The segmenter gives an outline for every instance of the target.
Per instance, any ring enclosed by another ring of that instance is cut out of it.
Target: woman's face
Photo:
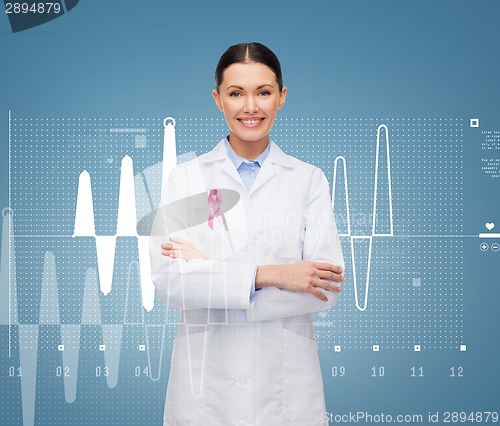
[[[275,120],[277,111],[284,105],[287,91],[285,86],[280,93],[276,77],[272,69],[261,63],[254,62],[250,63],[235,63],[226,68],[223,74],[223,79],[218,91],[213,90],[212,94],[219,109],[223,114],[230,130],[231,141],[236,143],[240,142],[260,142],[267,144],[269,133]]]

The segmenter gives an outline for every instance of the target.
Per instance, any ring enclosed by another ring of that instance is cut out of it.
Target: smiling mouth
[[[237,120],[245,127],[251,128],[254,127],[258,127],[264,120],[264,118],[238,118]]]

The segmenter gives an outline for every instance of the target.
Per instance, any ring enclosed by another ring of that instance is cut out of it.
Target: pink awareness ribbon
[[[208,223],[209,227],[213,230],[213,221],[215,217],[218,217],[220,223],[225,225],[225,219],[223,214],[220,209],[220,206],[222,198],[217,189],[211,189],[208,196],[208,201],[210,208],[210,214],[208,218]]]

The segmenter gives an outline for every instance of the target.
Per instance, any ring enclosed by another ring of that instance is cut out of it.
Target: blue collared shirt
[[[264,151],[254,160],[248,160],[237,155],[232,147],[229,142],[228,138],[226,138],[225,141],[226,150],[228,155],[238,172],[247,190],[249,192],[261,167],[268,155],[270,150],[270,145],[269,141],[268,144]]]
[[[225,138],[225,144],[227,153],[239,174],[247,190],[249,192],[262,165],[269,153],[270,149],[270,141],[264,151],[254,160],[248,160],[237,155],[236,153],[230,144],[228,138]],[[250,294],[250,299],[252,300],[255,294],[255,278],[257,270],[256,268]]]

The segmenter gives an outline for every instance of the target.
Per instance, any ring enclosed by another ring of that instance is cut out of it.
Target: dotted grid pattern
[[[59,311],[60,324],[81,324],[86,273],[89,267],[97,270],[95,239],[87,237],[72,238],[79,173],[85,169],[89,171],[92,179],[96,229],[97,235],[114,235],[116,230],[120,162],[124,155],[131,155],[136,173],[152,168],[148,190],[159,192],[160,176],[154,167],[161,159],[163,139],[163,119],[41,119],[13,118],[11,146],[11,196],[14,221],[17,273],[18,319],[20,324],[39,324],[41,318],[53,317]],[[76,402],[69,404],[65,402],[63,377],[56,375],[63,362],[58,345],[63,343],[59,325],[40,325],[38,340],[30,339],[31,348],[21,348],[17,339],[17,328],[13,327],[12,354],[8,365],[20,366],[20,351],[38,349],[35,417],[40,424],[111,424],[115,425],[153,423],[162,418],[171,349],[175,328],[168,326],[162,339],[163,327],[153,326],[165,322],[166,308],[156,299],[156,307],[150,314],[141,308],[139,292],[137,243],[135,238],[119,237],[117,242],[113,290],[107,297],[99,292],[100,317],[103,324],[124,324],[121,335],[112,331],[106,342],[100,325],[80,325],[78,371],[68,371],[78,379]],[[20,381],[14,377],[9,383],[15,398],[6,415],[19,420],[21,414]],[[104,375],[104,367],[110,364],[119,369],[117,391],[109,388]],[[104,344],[110,349],[120,347],[120,354],[107,364],[99,345]],[[55,295],[41,307],[42,283],[56,287]],[[140,129],[141,137],[138,145],[131,131],[118,132],[111,129]],[[53,262],[43,264],[46,252],[53,253]],[[129,288],[128,308],[124,309],[127,289]],[[144,148],[144,134],[148,144]]]
[[[103,324],[108,325],[118,324],[118,329],[104,334],[101,325],[80,325],[72,339],[78,339],[79,362],[77,371],[63,369],[65,375],[77,378],[77,401],[70,405],[64,401],[65,387],[61,373],[63,362],[62,353],[57,348],[59,344],[65,344],[65,349],[70,350],[68,342],[63,340],[59,325],[40,325],[38,340],[30,339],[29,347],[21,347],[14,342],[14,359],[8,360],[13,365],[19,365],[19,351],[37,349],[37,372],[36,417],[41,424],[65,425],[70,424],[140,424],[145,418],[147,423],[152,423],[162,416],[172,343],[175,330],[171,327],[166,328],[167,333],[162,339],[163,325],[151,325],[151,319],[144,313],[140,301],[137,262],[137,247],[135,238],[121,236],[117,243],[113,291],[107,296],[99,293],[100,316]],[[38,317],[47,318],[47,313],[59,312],[61,324],[79,324],[82,315],[86,270],[90,267],[96,268],[95,244],[92,238],[42,238],[16,238],[16,251],[27,255],[17,255],[18,267],[17,283],[20,319],[21,323],[38,323]],[[56,297],[41,307],[42,280],[46,286],[56,286]],[[109,390],[105,374],[111,374],[111,368],[118,368],[118,392]],[[106,362],[103,353],[99,348],[103,343],[108,350],[121,350],[118,354]],[[45,250],[52,246],[50,261],[44,264]],[[157,301],[159,307],[154,311],[163,312],[163,323],[166,309]],[[104,421],[101,416],[105,411],[109,417]],[[140,313],[145,314],[144,322]],[[17,391],[17,401],[21,400]],[[132,406],[137,409],[130,412]],[[128,302],[126,306],[128,288]]]
[[[358,235],[371,235],[376,128],[381,122],[388,125],[391,144],[394,237],[374,237],[368,309],[363,313],[355,308],[349,237],[342,238],[347,267],[344,289],[335,308],[316,315],[319,347],[327,349],[339,345],[344,349],[369,349],[374,343],[383,348],[409,349],[420,343],[423,349],[455,349],[461,341],[463,321],[462,269],[463,245],[458,235],[462,232],[462,154],[461,120],[279,119],[273,137],[285,152],[320,167],[332,182],[334,156],[343,155],[347,161],[352,233]],[[93,181],[97,235],[115,234],[120,160],[126,153],[133,158],[136,174],[161,162],[163,127],[161,119],[75,119],[67,120],[14,118],[12,124],[11,193],[16,235],[28,235],[15,239],[20,323],[38,324],[40,310],[58,309],[56,304],[40,307],[44,256],[47,251],[54,253],[60,321],[64,324],[80,324],[86,271],[97,266],[94,240],[90,238],[53,237],[72,235],[78,176],[83,169],[89,170]],[[161,327],[150,329],[142,324],[138,300],[137,248],[135,238],[118,238],[113,291],[106,297],[100,294],[101,319],[104,324],[124,323],[125,297],[128,285],[131,299],[123,327],[117,389],[109,390],[104,373],[104,352],[96,349],[104,342],[100,325],[81,325],[79,365],[78,377],[77,400],[72,404],[65,404],[63,378],[55,376],[63,356],[56,346],[61,342],[60,325],[40,325],[38,340],[38,370],[35,417],[42,424],[129,424],[150,423],[161,419],[172,341],[176,324],[166,324],[164,342]],[[177,119],[178,155],[195,150],[198,155],[209,150],[228,133],[223,119]],[[21,411],[20,382],[18,378],[7,383],[16,399],[2,406],[18,420]],[[153,312],[144,314],[146,324],[160,324],[175,315],[157,300]],[[110,132],[113,127],[146,129],[147,148],[138,148],[128,132]],[[153,173],[147,184],[151,191],[158,191],[160,176]],[[19,351],[14,350],[8,365],[19,366]],[[150,352],[137,350],[145,342]],[[13,327],[14,346],[19,332]],[[160,381],[152,381],[150,377],[159,375]]]
[[[63,425],[76,424],[80,425],[97,424],[123,425],[142,424],[152,424],[162,418],[163,409],[168,373],[168,359],[160,367],[158,349],[153,342],[150,349],[151,364],[146,352],[136,350],[138,343],[144,340],[142,327],[134,326],[124,326],[123,331],[122,354],[119,364],[110,364],[119,369],[117,386],[113,389],[109,389],[107,380],[111,374],[111,369],[105,361],[104,352],[95,349],[102,341],[101,331],[99,326],[82,326],[80,333],[81,344],[78,371],[63,369],[61,375],[62,355],[55,347],[49,348],[39,347],[38,354],[36,406],[35,415],[38,424]],[[66,403],[63,374],[72,375],[77,374],[77,393],[75,402],[71,404]],[[39,342],[46,341],[57,341],[59,335],[57,326],[40,326]],[[153,381],[150,377],[157,378],[159,375],[161,380]]]
[[[395,244],[400,236],[435,235],[458,235],[462,230],[462,169],[461,120],[396,120],[361,119],[353,120],[313,119],[279,120],[272,136],[285,152],[320,167],[332,182],[334,156],[343,155],[347,162],[352,235],[370,235],[373,200],[373,184],[376,131],[379,124],[388,124],[392,166],[392,181],[395,237],[381,237],[379,244]],[[119,174],[119,160],[126,154],[133,156],[136,173],[160,162],[163,137],[162,120],[58,120],[14,119],[12,145],[12,194],[16,233],[71,235],[73,226],[76,187],[79,171],[89,168],[93,177],[97,234],[115,233]],[[373,268],[367,312],[360,312],[355,308],[352,290],[352,270],[346,270],[346,288],[337,307],[321,318],[324,322],[350,319],[359,328],[372,329],[368,337],[363,339],[347,327],[345,337],[341,337],[337,327],[329,327],[326,335],[319,333],[323,345],[330,346],[340,344],[347,347],[370,347],[375,339],[379,345],[410,347],[416,338],[409,338],[409,329],[403,334],[393,333],[391,320],[374,321],[375,305],[369,307],[387,284],[394,299],[380,299],[378,316],[383,309],[397,310],[398,302],[405,303],[403,290],[408,283],[398,286],[398,292],[394,292],[395,278],[385,279],[386,284],[375,281],[377,268]],[[41,244],[40,251],[33,262],[25,261],[20,277],[21,301],[32,305],[20,306],[21,322],[37,322],[40,289],[38,282],[29,278],[29,274],[40,274],[44,250],[50,250],[59,245],[69,263],[82,264],[77,281],[69,265],[65,284],[79,290],[65,299],[61,317],[62,322],[79,323],[75,313],[82,312],[70,300],[82,301],[81,276],[87,267],[96,267],[94,247],[78,244],[71,249],[49,240]],[[223,119],[176,119],[178,154],[194,151],[199,155],[211,149],[228,132]],[[461,259],[461,248],[449,249],[449,240],[444,247],[440,238],[435,255],[444,263],[442,272],[450,281],[443,280],[444,294],[449,294],[449,285],[461,286],[461,270],[450,266],[453,260]],[[128,133],[105,133],[107,128],[146,128],[149,144],[147,149],[136,149]],[[435,336],[422,335],[419,342],[435,346],[444,340],[442,333]],[[428,252],[429,248],[418,250],[426,241],[421,239],[406,240],[416,254]],[[113,314],[113,309],[103,309],[103,316],[114,316],[112,322],[122,322],[123,305]],[[393,272],[402,272],[399,263],[381,259],[377,264],[380,269],[391,266]],[[434,319],[439,318],[438,309],[416,303],[421,310],[414,315],[434,313]],[[460,328],[445,335],[455,344],[460,343]],[[121,299],[124,294],[116,289],[103,303]],[[343,238],[345,258],[350,259],[349,238]],[[448,309],[447,299],[443,297],[440,309]],[[414,257],[412,263],[422,265],[422,259]],[[123,134],[124,141],[118,141],[116,134]],[[118,275],[124,271],[116,265],[115,270]],[[378,256],[374,249],[372,263]],[[80,262],[86,255],[90,262]],[[455,324],[459,327],[460,321],[457,315]],[[35,297],[27,297],[30,290]]]
[[[317,335],[321,348],[371,349],[375,343],[381,348],[412,349],[415,344],[420,344],[422,349],[456,349],[462,341],[463,329],[462,287],[463,283],[463,246],[461,236],[463,230],[463,119],[319,119],[278,119],[271,136],[285,152],[321,168],[332,184],[334,159],[340,155],[346,159],[350,215],[351,235],[372,236],[372,223],[377,129],[382,124],[388,125],[394,237],[374,237],[373,242],[367,311],[362,312],[355,307],[350,241],[347,236],[342,239],[347,268],[344,290],[336,307],[317,316]],[[188,119],[177,121],[177,142],[180,153],[195,150],[199,155],[210,150],[228,131],[223,119]],[[387,225],[389,212],[388,196],[384,199],[384,191],[388,191],[385,135],[382,131],[380,143],[378,199],[378,222]],[[357,279],[359,302],[362,307],[366,280],[363,275]],[[339,228],[348,231],[345,222],[347,215],[345,209],[334,213],[341,221]],[[423,272],[418,270],[418,265],[426,265]],[[381,232],[388,233],[388,226],[384,226]]]
[[[143,172],[161,160],[163,137],[163,119],[59,119],[17,118],[13,117],[11,126],[11,206],[15,215],[15,235],[72,235],[74,225],[78,177],[84,169],[90,173],[93,190],[96,231],[97,235],[112,235],[116,233],[117,210],[121,160],[127,154],[133,158],[135,173]],[[135,135],[147,136],[146,148],[136,148]],[[161,180],[159,174],[156,179],[151,179],[150,190],[158,193]]]
[[[0,340],[2,344],[0,347],[0,360],[3,372],[2,383],[2,387],[0,392],[2,404],[2,408],[0,417],[3,425],[12,425],[21,424],[19,420],[21,412],[20,400],[21,390],[21,380],[22,370],[19,369],[19,357],[17,351],[13,351],[9,359],[8,348],[5,342],[8,342],[10,337],[13,347],[19,347],[18,332],[17,327],[0,326]]]

